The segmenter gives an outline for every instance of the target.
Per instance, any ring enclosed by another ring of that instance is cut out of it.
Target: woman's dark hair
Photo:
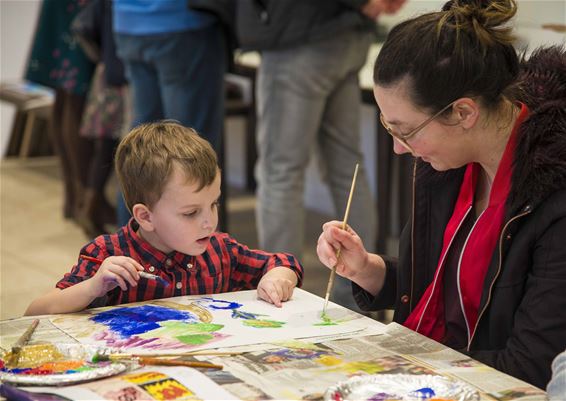
[[[514,38],[511,34],[512,28],[507,24],[516,12],[516,0],[451,0],[446,3],[440,12],[427,13],[399,24],[392,29],[377,58],[374,69],[374,83],[385,87],[395,84],[404,78],[408,78],[410,97],[416,105],[435,113],[454,100],[464,96],[472,97],[477,95],[487,107],[495,107],[503,96],[514,100],[513,92],[519,69],[519,59],[512,45]]]

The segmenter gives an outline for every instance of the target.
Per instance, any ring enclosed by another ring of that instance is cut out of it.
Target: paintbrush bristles
[[[341,252],[341,247],[336,252],[336,264],[332,268],[330,275],[329,280],[326,291],[324,304],[322,312],[322,317],[326,317],[326,310],[328,305],[329,299],[334,283],[336,271],[336,265],[339,260]],[[357,175],[358,173],[359,165],[357,162],[355,169],[353,177],[350,191],[345,212],[344,218],[342,222],[342,230],[345,230],[347,227],[347,222],[348,218],[354,191],[355,189]]]

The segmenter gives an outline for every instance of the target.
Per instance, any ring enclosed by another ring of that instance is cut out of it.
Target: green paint
[[[194,345],[200,345],[205,344],[214,339],[214,336],[210,334],[196,334],[192,335],[188,334],[189,335],[183,335],[175,337],[176,339],[185,344]]]
[[[321,318],[322,321],[319,323],[315,323],[314,326],[331,326],[336,325],[340,322],[338,321],[333,321],[326,313],[322,313]]]
[[[284,322],[268,320],[253,319],[243,320],[243,324],[246,326],[258,328],[280,328],[286,323]]]
[[[161,327],[147,332],[141,335],[142,338],[161,338],[165,337],[174,338],[184,343],[194,345],[198,345],[206,343],[214,338],[213,333],[221,330],[224,326],[220,324],[208,323],[191,323],[176,321],[165,321],[160,323]]]

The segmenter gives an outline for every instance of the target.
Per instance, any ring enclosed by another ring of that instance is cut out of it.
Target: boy
[[[226,234],[215,232],[218,220],[217,209],[220,192],[220,174],[215,153],[209,143],[192,130],[175,123],[166,121],[137,126],[121,141],[116,154],[116,171],[126,203],[134,218],[115,234],[99,236],[82,248],[77,265],[58,282],[55,289],[33,301],[26,311],[25,315],[64,313],[82,310],[86,308],[186,295],[217,293],[257,288],[258,297],[281,308],[281,302],[290,299],[294,287],[301,282],[303,269],[292,255],[251,250]],[[146,273],[157,276],[149,280]]]

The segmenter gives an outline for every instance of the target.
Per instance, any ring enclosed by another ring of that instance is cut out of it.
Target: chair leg
[[[19,156],[22,158],[26,158],[30,156],[31,147],[32,143],[32,139],[36,117],[34,111],[29,111],[26,115],[24,122],[24,127],[22,136],[22,140],[19,151]]]

